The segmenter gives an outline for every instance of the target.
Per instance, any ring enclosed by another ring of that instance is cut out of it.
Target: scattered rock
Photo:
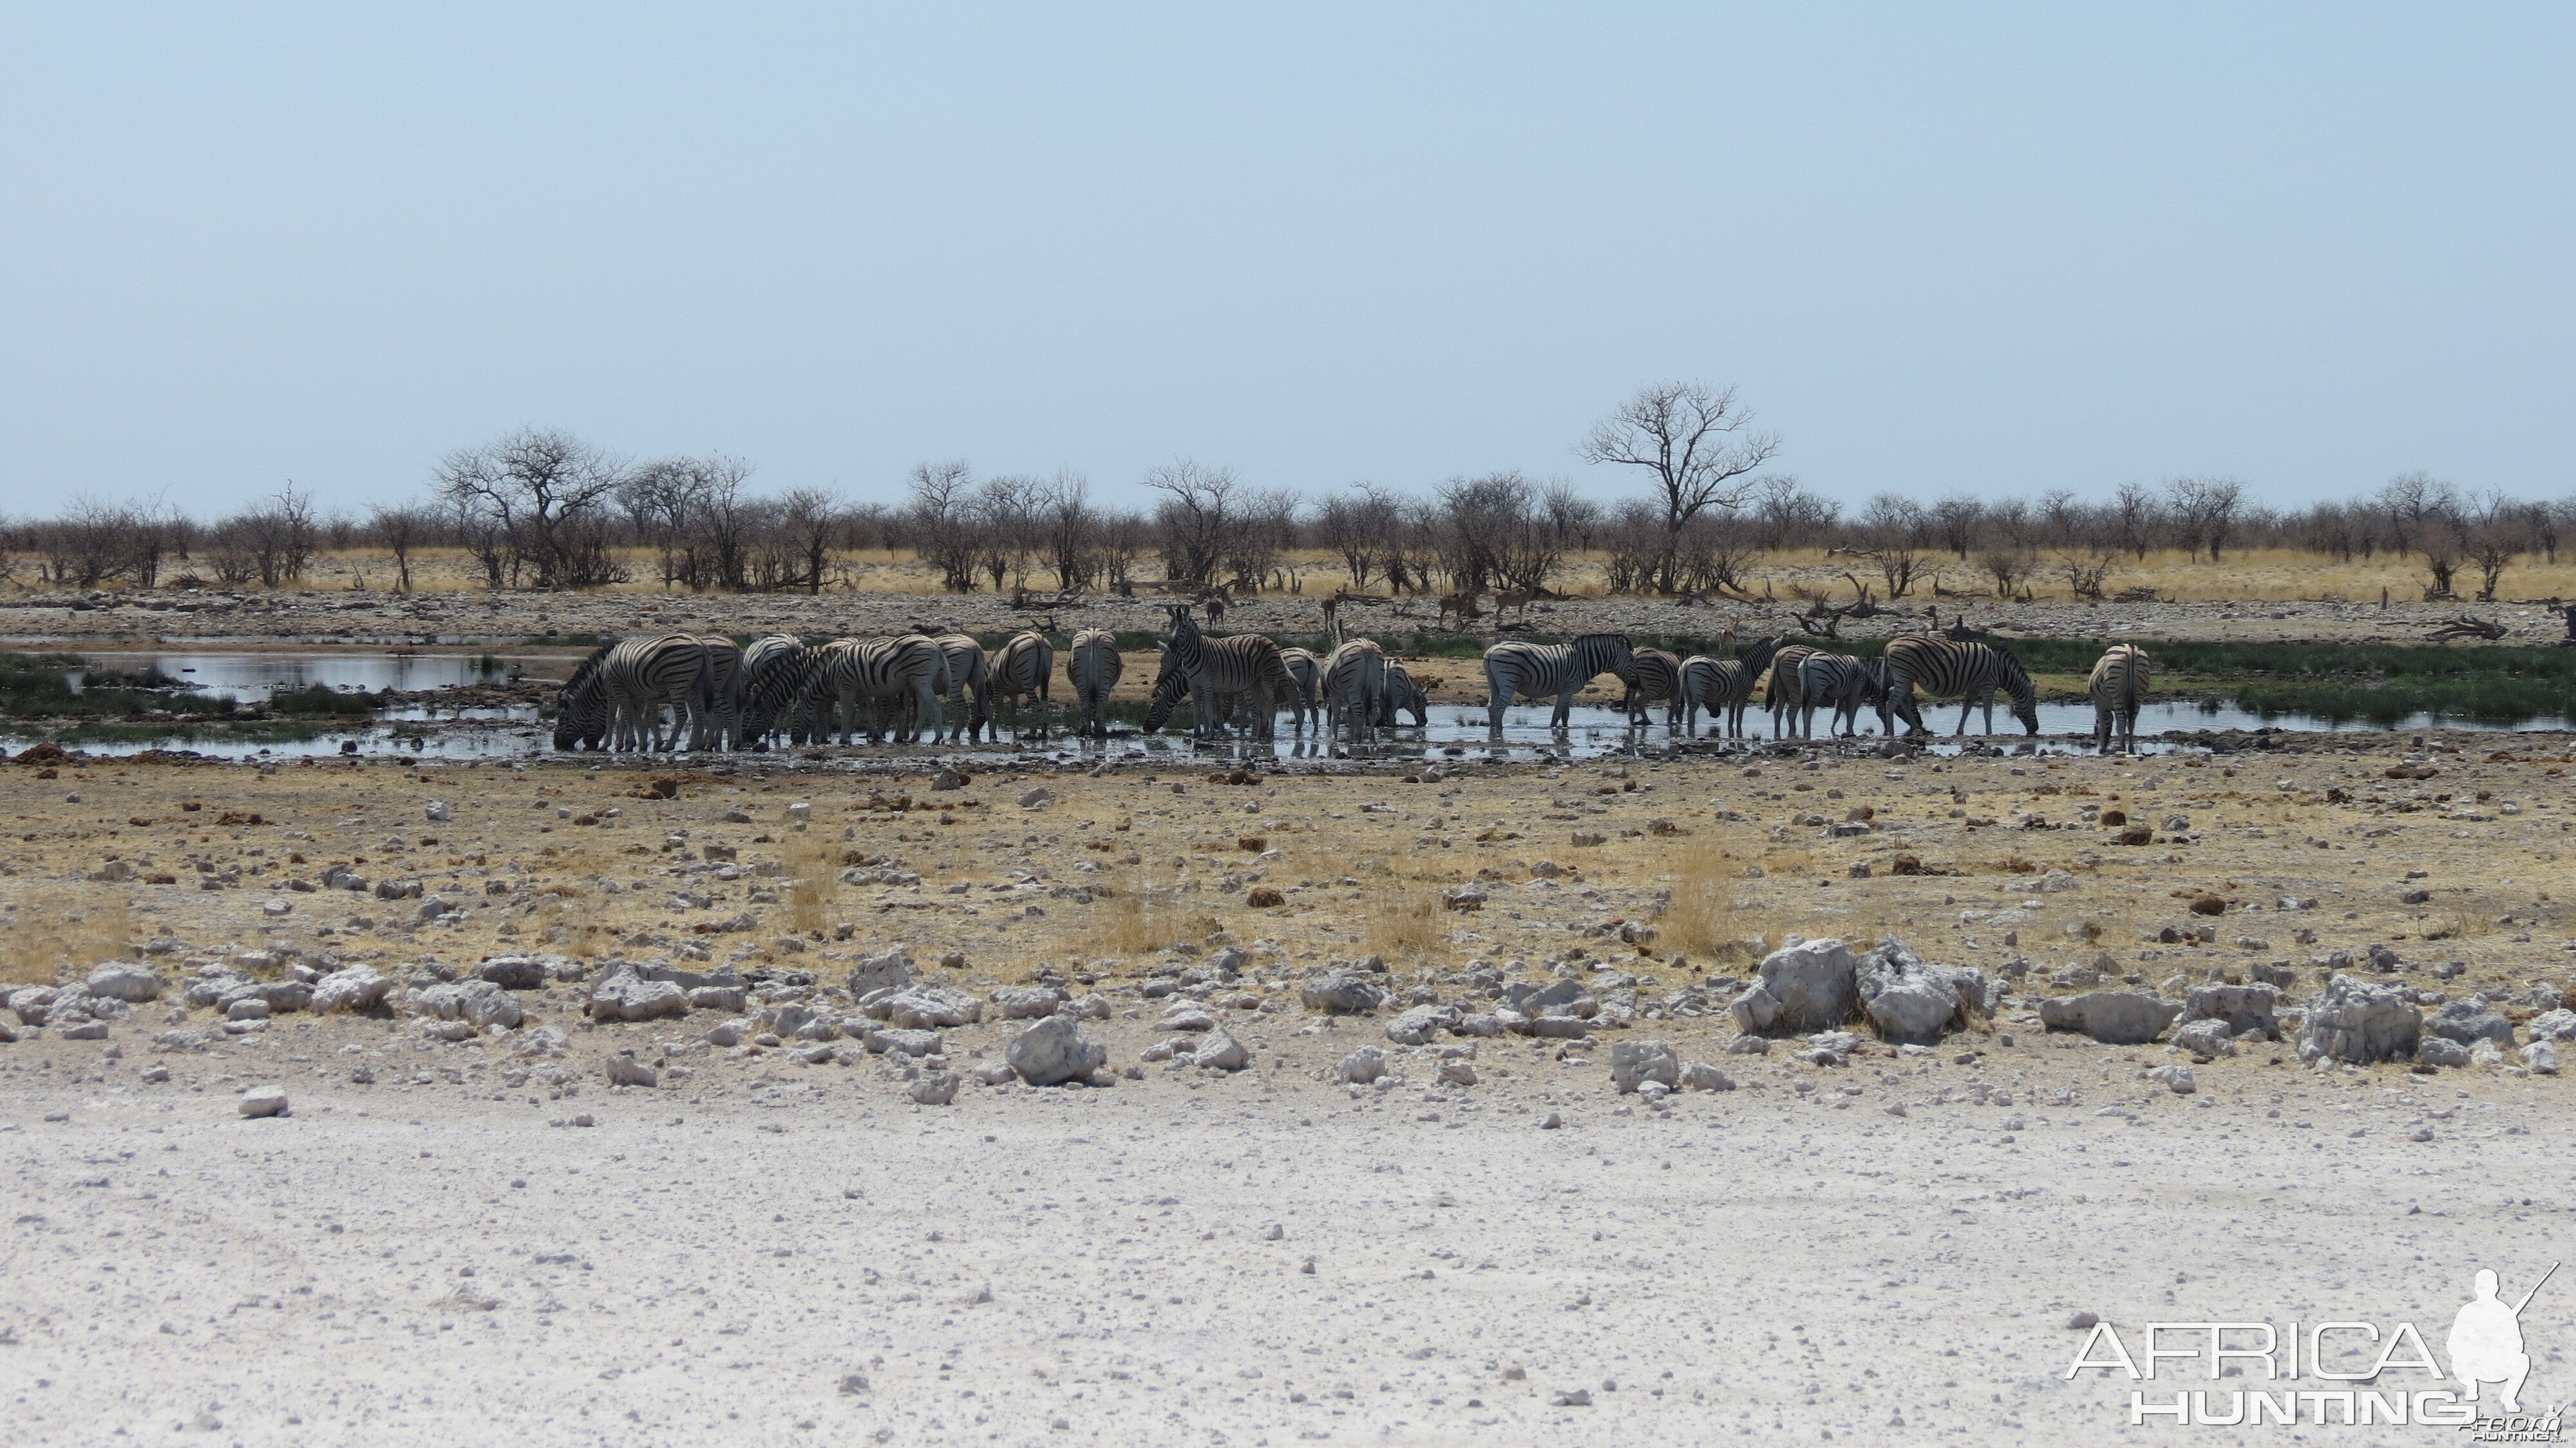
[[[685,990],[675,982],[647,979],[622,965],[592,984],[588,1010],[594,1020],[605,1022],[629,1022],[684,1016],[689,1008]]]
[[[2231,1036],[2253,1033],[2272,1039],[2281,1035],[2276,1012],[2280,991],[2272,984],[2235,985],[2210,983],[2188,987],[2179,1020],[2185,1025],[2210,1020],[2224,1024]]]
[[[1965,1028],[1970,1010],[1983,1007],[1984,981],[1979,972],[1928,964],[1900,940],[1890,937],[1857,961],[1853,981],[1869,1019],[1882,1037],[1895,1042],[1932,1043],[1946,1030]]]
[[[2394,988],[2369,984],[2345,974],[2337,974],[2305,1013],[2299,1048],[2303,1061],[2323,1059],[2360,1064],[2407,1057],[2415,1051],[2422,1032],[2422,1015]]]
[[[1367,1014],[1375,1011],[1384,1001],[1384,992],[1377,986],[1352,974],[1337,971],[1324,973],[1306,980],[1300,987],[1300,1002],[1306,1009],[1327,1014]]]
[[[1084,1038],[1072,1018],[1060,1015],[1047,1017],[1009,1043],[1005,1053],[1007,1061],[1023,1080],[1034,1086],[1051,1086],[1091,1075],[1107,1063],[1107,1049]]]
[[[901,946],[897,946],[873,956],[863,958],[852,968],[847,981],[847,988],[854,997],[864,997],[876,991],[910,985],[915,978],[908,952]]]
[[[1463,1060],[1450,1060],[1441,1065],[1438,1076],[1439,1084],[1469,1087],[1477,1085],[1479,1078],[1474,1063]]]
[[[1196,1065],[1230,1073],[1242,1070],[1251,1065],[1251,1055],[1247,1048],[1225,1031],[1218,1030],[1211,1033],[1200,1042],[1192,1058]]]
[[[165,985],[157,974],[142,965],[123,962],[110,962],[98,966],[88,973],[84,982],[88,995],[134,1003],[142,1003],[157,999]]]
[[[1697,1091],[1730,1091],[1736,1089],[1736,1083],[1727,1073],[1714,1065],[1702,1062],[1691,1062],[1681,1069],[1680,1082],[1685,1089]]]
[[[1067,998],[1065,990],[1050,986],[1004,986],[991,992],[989,1003],[1004,1020],[1036,1019],[1054,1014]]]
[[[2150,1078],[2160,1082],[2175,1094],[2186,1095],[2196,1093],[2196,1083],[2190,1068],[2177,1064],[2169,1064],[2155,1068],[2150,1074]]]
[[[1680,1065],[1677,1055],[1667,1043],[1659,1040],[1619,1041],[1613,1048],[1611,1066],[1614,1089],[1621,1094],[1634,1094],[1644,1082],[1655,1081],[1670,1089],[1680,1083]]]
[[[1460,1013],[1449,1006],[1425,1005],[1411,1008],[1387,1023],[1385,1033],[1390,1041],[1405,1045],[1423,1045],[1431,1043],[1441,1031],[1454,1028],[1460,1019]]]
[[[2419,1037],[2415,1052],[2415,1060],[2420,1064],[2446,1068],[2465,1068],[2471,1064],[2471,1053],[2469,1048],[2461,1043],[2437,1036]]]
[[[502,955],[483,961],[476,969],[476,978],[507,990],[534,990],[543,988],[547,978],[545,962],[535,957],[520,955]]]
[[[1842,941],[1831,938],[1804,942],[1771,953],[1759,964],[1759,980],[1729,1005],[1740,1031],[1800,1034],[1838,1027],[1858,1013],[1859,1001],[1855,977],[1857,962]]]
[[[1384,1052],[1375,1046],[1362,1046],[1339,1063],[1336,1078],[1339,1082],[1354,1084],[1370,1084],[1388,1074]]]
[[[281,1087],[270,1086],[253,1088],[239,1096],[236,1103],[238,1114],[245,1118],[283,1117],[290,1114],[289,1099]]]
[[[954,1072],[943,1071],[934,1073],[926,1073],[908,1084],[906,1093],[915,1104],[945,1106],[953,1102],[960,1085],[960,1077]]]
[[[2556,1075],[2560,1070],[2555,1042],[2540,1040],[2525,1045],[2519,1053],[2524,1067],[2536,1075]]]
[[[934,984],[915,984],[889,994],[872,997],[863,1002],[863,1014],[906,1029],[946,1029],[972,1024],[982,1019],[983,1002],[965,992]]]
[[[635,1059],[632,1055],[620,1054],[606,1059],[606,1079],[611,1086],[658,1087],[660,1078],[658,1070]]]
[[[2223,1020],[2203,1019],[2189,1022],[2177,1028],[2174,1037],[2174,1046],[2204,1060],[2235,1054],[2236,1049],[2231,1032]]]
[[[2481,997],[2445,1003],[2423,1021],[2423,1028],[2435,1035],[2467,1046],[2481,1039],[2494,1040],[2500,1046],[2512,1046],[2515,1032],[2511,1021],[2488,1005]]]
[[[369,967],[357,966],[333,972],[314,985],[310,1001],[312,1010],[326,1014],[374,1010],[382,1006],[392,990],[394,982]]]
[[[2076,1031],[2107,1044],[2130,1045],[2151,1043],[2178,1015],[2182,1006],[2142,993],[2096,991],[2068,997],[2043,998],[2038,1005],[2044,1029]]]

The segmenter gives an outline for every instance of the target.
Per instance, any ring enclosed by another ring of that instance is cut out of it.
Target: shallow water
[[[339,692],[422,691],[501,682],[524,673],[568,672],[569,663],[555,657],[443,653],[402,654],[349,652],[137,652],[87,652],[82,655],[96,670],[121,674],[154,672],[196,691],[245,703],[263,702],[277,691],[300,691],[318,684]],[[66,679],[76,691],[90,669],[67,671]]]
[[[551,754],[551,733],[527,706],[474,706],[456,709],[413,706],[382,712],[376,724],[350,727],[301,742],[259,744],[177,736],[150,741],[75,745],[92,754],[121,755],[159,748],[226,758],[341,757],[345,755],[493,759]],[[1510,708],[1499,743],[1490,735],[1482,708],[1435,706],[1426,727],[1404,727],[1359,750],[1360,759],[1491,758],[1522,760],[1673,753],[1685,743],[1678,731],[1658,723],[1632,731],[1611,708],[1576,708],[1562,737],[1550,734],[1548,705]],[[1326,751],[1316,739],[1295,737],[1283,718],[1277,737],[1265,743],[1231,740],[1194,747],[1184,731],[1147,736],[1130,729],[1117,729],[1107,741],[1084,740],[1059,732],[1021,739],[934,746],[855,746],[829,751],[837,758],[944,758],[986,762],[1034,752],[1086,758],[1203,759],[1318,758]],[[2338,724],[2302,716],[2262,717],[2239,709],[2186,702],[2154,705],[2141,712],[2138,749],[2150,753],[2195,746],[2159,737],[2167,733],[2269,729],[2294,732],[2389,733],[2435,728],[2507,733],[2493,727],[2421,717],[2388,731],[2353,720]],[[2041,735],[2034,742],[2000,709],[1997,736],[1959,740],[1946,732],[1957,723],[1956,709],[1924,711],[1933,752],[1949,754],[1974,741],[2046,753],[2090,751],[2092,716],[2089,705],[2041,705]],[[1691,744],[1693,752],[1771,742],[1767,716],[1748,712],[1749,738],[1730,742],[1704,734]],[[1863,715],[1863,740],[1878,738],[1875,715]],[[0,748],[23,749],[32,738],[0,738]],[[1352,758],[1348,745],[1335,744],[1333,754]],[[400,732],[386,725],[396,719],[410,724]],[[1981,713],[1971,718],[1971,730],[1983,728]]]

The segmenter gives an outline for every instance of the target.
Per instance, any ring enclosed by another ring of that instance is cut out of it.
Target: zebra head
[[[2004,649],[1995,648],[2001,680],[2013,698],[2012,713],[2023,725],[2028,736],[2036,737],[2039,731],[2035,688],[2025,668],[2016,656]]]
[[[1143,732],[1149,735],[1157,733],[1168,720],[1188,688],[1187,675],[1175,665],[1170,644],[1157,640],[1160,664],[1143,723]]]
[[[586,746],[595,750],[605,743],[609,722],[601,671],[604,660],[615,644],[601,646],[579,664],[558,694],[554,747],[561,752]]]

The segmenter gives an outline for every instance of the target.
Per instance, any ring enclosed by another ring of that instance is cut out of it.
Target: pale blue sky
[[[1732,382],[1787,442],[1780,464],[1826,492],[2096,489],[2191,471],[2235,472],[2273,502],[2358,491],[2408,467],[2535,496],[2576,491],[2565,449],[2576,332],[2576,7],[2534,6],[1317,6],[1027,7],[8,5],[0,16],[0,512],[44,511],[80,489],[223,508],[292,479],[347,508],[419,485],[437,453],[528,423],[563,426],[635,455],[718,449],[756,460],[759,482],[891,498],[914,460],[964,455],[985,472],[1083,468],[1107,496],[1178,453],[1309,491],[1361,477],[1408,486],[1504,467],[1628,488],[1570,453],[1589,424],[1644,380]]]

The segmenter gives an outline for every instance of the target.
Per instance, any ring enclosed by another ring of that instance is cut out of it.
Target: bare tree
[[[977,537],[976,559],[983,573],[989,576],[997,593],[1013,578],[1024,584],[1029,561],[1038,542],[1038,517],[1044,485],[1032,478],[1002,474],[988,479],[976,489],[972,501]]]
[[[407,594],[414,589],[411,561],[414,551],[425,544],[435,530],[435,521],[429,511],[415,504],[377,505],[370,507],[370,522],[377,541],[392,554],[397,570],[398,590]]]
[[[1913,500],[1894,493],[1882,493],[1870,499],[1860,520],[1861,546],[1866,555],[1876,562],[1890,600],[1906,597],[1922,568],[1920,551],[1928,541],[1930,522],[1926,509]]]
[[[1315,531],[1318,543],[1341,559],[1353,587],[1365,589],[1389,547],[1399,511],[1398,499],[1371,482],[1354,482],[1347,491],[1327,494],[1316,510]]]
[[[1565,478],[1550,480],[1540,491],[1540,504],[1561,546],[1587,552],[1593,548],[1595,535],[1609,515],[1601,503],[1583,492]]]
[[[1965,562],[1981,538],[1985,517],[1985,505],[1973,495],[1955,492],[1941,498],[1932,508],[1931,517],[1942,546],[1954,552],[1959,561]]]
[[[1203,587],[1214,580],[1243,524],[1244,487],[1229,469],[1207,467],[1185,457],[1147,472],[1143,486],[1164,495],[1154,511],[1167,580],[1192,587]]]
[[[2166,491],[2177,531],[2189,555],[2195,556],[2204,549],[2213,564],[2223,561],[2224,548],[2237,524],[2243,501],[2243,486],[2238,480],[2226,477],[2177,478],[2167,484]]]
[[[802,589],[810,595],[818,595],[831,566],[831,551],[834,540],[847,532],[847,522],[832,496],[821,488],[807,487],[789,491],[778,500],[777,531],[798,564],[796,572],[783,583],[786,587]]]
[[[2122,483],[2118,488],[2113,506],[2116,513],[2117,546],[2128,552],[2138,561],[2143,562],[2155,545],[2156,536],[2162,517],[2162,507],[2149,485],[2135,481]]]
[[[1576,450],[1585,461],[1644,468],[1652,479],[1668,544],[1657,568],[1656,586],[1669,593],[1678,582],[1677,550],[1683,526],[1711,509],[1730,511],[1740,508],[1755,486],[1748,476],[1777,454],[1780,444],[1774,436],[1747,431],[1753,415],[1739,404],[1732,389],[1715,390],[1700,384],[1675,382],[1650,385],[1593,429]]]
[[[1082,473],[1063,469],[1044,490],[1041,504],[1047,547],[1060,592],[1091,588],[1099,572],[1098,545],[1099,514],[1090,505],[1087,480]]]
[[[975,587],[977,551],[977,520],[970,496],[973,482],[971,466],[964,460],[917,464],[910,474],[910,520],[916,547],[923,559],[939,572],[944,590],[970,593]]]
[[[526,428],[491,443],[450,453],[433,471],[441,497],[463,517],[487,519],[507,541],[512,555],[535,569],[534,586],[543,590],[582,588],[614,581],[622,574],[608,546],[605,512],[623,476],[622,463],[564,431]]]

